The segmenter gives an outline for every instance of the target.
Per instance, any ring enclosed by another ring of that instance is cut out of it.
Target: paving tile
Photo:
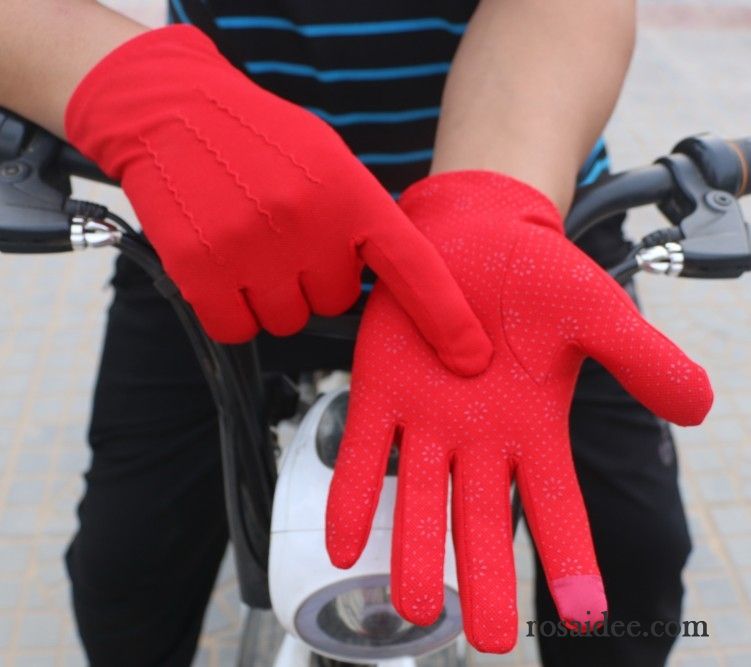
[[[751,534],[751,511],[747,506],[741,505],[732,505],[730,506],[711,508],[710,513],[717,529],[721,535]]]
[[[719,658],[712,656],[692,656],[679,658],[675,662],[675,667],[722,667],[722,664]]]
[[[2,553],[0,557],[0,576],[11,574],[17,575],[27,569],[32,549],[30,545],[4,540],[0,543],[2,546]]]
[[[729,501],[735,499],[735,492],[733,486],[729,481],[726,473],[716,474],[711,474],[699,474],[695,476],[703,499],[708,502],[712,502]]]
[[[194,659],[193,663],[193,667],[212,667],[212,655],[210,649],[204,647],[200,647]]]
[[[710,633],[714,642],[724,647],[743,647],[748,645],[748,632],[751,625],[751,617],[748,613],[739,611],[727,612],[712,611],[707,613],[707,619]]]
[[[43,474],[50,468],[50,451],[45,448],[34,447],[36,448],[25,448],[20,451],[16,460],[15,469],[17,473],[30,473]]]
[[[725,667],[749,667],[751,664],[751,652],[746,652],[733,655],[727,655],[725,659]]]
[[[43,498],[45,490],[45,481],[41,479],[26,477],[19,475],[17,479],[11,482],[7,495],[7,503],[10,505],[34,505],[40,503]]]
[[[748,601],[751,601],[751,569],[745,569],[738,572],[741,580],[743,592],[745,592],[746,597]]]
[[[719,570],[724,567],[723,560],[714,546],[708,543],[695,541],[690,555],[688,564],[689,570],[698,572]]]
[[[204,621],[204,632],[211,634],[228,629],[236,621],[216,604],[211,604],[207,612]]]
[[[36,545],[35,552],[38,559],[47,561],[52,560],[56,562],[61,562],[64,553],[69,542],[69,536],[62,537],[45,536],[45,539]]]
[[[50,588],[36,577],[34,580],[26,584],[23,596],[23,610],[29,610],[42,611],[50,609]]]
[[[55,667],[56,663],[56,654],[51,652],[45,653],[36,651],[32,653],[19,653],[15,658],[13,662],[14,667]]]
[[[19,645],[23,648],[44,648],[57,646],[59,642],[61,631],[61,622],[58,614],[34,612],[27,614],[21,619],[19,633]]]
[[[236,667],[238,658],[238,648],[236,644],[235,646],[220,646],[218,652],[218,657],[217,661],[218,667]]]
[[[0,612],[0,650],[6,649],[9,645],[13,625],[10,614]]]
[[[692,469],[698,472],[703,472],[708,470],[719,471],[723,471],[723,464],[715,448],[705,447],[694,447],[696,448],[687,449],[682,452],[682,460]]]
[[[19,398],[11,398],[5,397],[0,403],[0,419],[6,420],[17,419],[21,414],[24,408],[25,403],[25,399]]]
[[[25,448],[35,445],[38,445],[46,448],[50,446],[54,443],[60,429],[58,425],[37,423],[27,423],[24,432],[22,442]]]
[[[36,534],[37,529],[38,511],[36,507],[31,507],[21,506],[19,507],[6,507],[0,516],[0,536],[11,536],[15,537],[24,536],[32,536]]]
[[[733,537],[726,540],[727,548],[734,563],[740,567],[746,567],[751,566],[751,537]]]
[[[87,469],[90,464],[91,454],[87,447],[82,444],[77,449],[68,449],[60,453],[60,455],[57,460],[57,471],[62,472],[79,473]]]
[[[733,606],[739,603],[739,597],[734,582],[725,577],[715,577],[711,578],[694,580],[694,586],[696,587],[701,603],[707,607],[722,607]]]
[[[10,581],[0,580],[0,610],[6,610],[15,608],[18,604],[20,599],[22,586],[20,581]]]
[[[63,652],[62,661],[63,667],[88,667],[88,663],[81,649],[71,649]]]

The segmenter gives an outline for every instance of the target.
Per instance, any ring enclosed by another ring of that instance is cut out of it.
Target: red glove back
[[[517,620],[509,490],[513,478],[520,487],[525,513],[561,618],[569,623],[601,620],[606,603],[586,513],[573,466],[568,434],[569,409],[580,365],[587,355],[599,360],[642,403],[662,417],[683,425],[700,423],[711,406],[712,392],[705,372],[642,318],[628,296],[607,274],[563,236],[561,219],[551,202],[535,190],[512,179],[488,172],[460,172],[433,176],[409,188],[401,199],[402,208],[440,251],[493,341],[495,353],[489,369],[476,378],[459,378],[445,370],[383,284],[378,284],[367,306],[357,344],[348,419],[329,495],[327,514],[327,545],[333,564],[347,568],[356,562],[366,543],[391,444],[396,436],[401,449],[392,551],[392,597],[399,614],[417,625],[435,621],[443,605],[443,562],[449,475],[452,481],[452,523],[465,628],[469,641],[481,651],[507,652],[516,644]]]
[[[471,374],[484,370],[491,353],[490,343],[434,247],[420,234],[385,191],[331,128],[309,112],[256,86],[245,75],[231,66],[201,32],[189,26],[171,26],[137,36],[108,55],[81,81],[67,108],[66,131],[71,142],[121,183],[164,266],[213,338],[230,343],[250,339],[261,327],[276,335],[290,334],[303,327],[311,311],[323,315],[339,314],[352,305],[359,295],[362,259],[383,279],[446,364],[458,373]]]

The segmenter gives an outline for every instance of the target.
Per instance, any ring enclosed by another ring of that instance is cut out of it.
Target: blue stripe
[[[180,22],[185,23],[191,23],[182,5],[181,0],[171,0],[172,6]]]
[[[225,16],[216,18],[216,25],[221,29],[231,30],[244,29],[259,29],[289,31],[307,37],[363,36],[439,30],[458,35],[462,35],[466,27],[466,23],[455,23],[439,18],[427,18],[369,22],[318,24],[297,24],[285,18],[265,16]]]
[[[440,111],[440,107],[421,108],[396,111],[364,112],[353,112],[337,114],[330,113],[322,109],[311,107],[306,108],[333,126],[343,126],[359,124],[395,124],[427,119],[438,118]]]
[[[277,74],[313,78],[319,81],[327,83],[343,81],[374,81],[413,78],[445,74],[449,71],[450,63],[446,62],[407,66],[383,68],[349,69],[319,70],[305,64],[277,61],[250,61],[245,63],[245,67],[250,74]]]
[[[604,173],[610,169],[610,160],[607,156],[595,162],[583,178],[580,179],[578,185],[583,186],[589,185],[593,183]]]
[[[605,148],[605,142],[603,137],[600,137],[591,151],[586,160],[580,171],[581,174],[585,174],[591,169],[593,165],[596,161],[599,155]]]
[[[425,161],[431,160],[433,155],[433,149],[394,153],[365,153],[356,155],[363,164],[370,165],[384,165],[401,164]]]

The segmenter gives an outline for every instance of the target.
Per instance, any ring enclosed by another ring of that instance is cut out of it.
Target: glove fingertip
[[[681,426],[696,426],[701,424],[710,412],[714,401],[714,393],[708,376],[705,370],[701,367],[697,366],[697,371],[699,375],[694,384],[693,390],[687,400],[685,412],[677,419],[672,420],[677,424]]]
[[[333,547],[327,544],[327,551],[332,565],[339,569],[349,569],[354,566],[358,559],[360,554],[352,549],[344,549],[339,546]]]
[[[330,496],[327,509],[325,536],[326,549],[332,565],[340,569],[348,569],[355,565],[364,550],[368,534],[366,530],[364,537],[353,532],[351,527],[343,526],[339,518],[342,514],[332,502]]]
[[[487,369],[492,359],[494,350],[491,342],[483,330],[471,332],[457,341],[453,341],[451,346],[437,352],[443,364],[454,373],[463,377],[472,377],[478,375]]]
[[[204,325],[205,332],[213,341],[225,345],[238,345],[250,341],[259,333],[260,329],[234,330],[227,330],[223,328],[212,328]]]
[[[484,653],[503,654],[511,652],[516,645],[517,640],[516,633],[516,627],[512,633],[494,633],[489,636],[482,633],[474,633],[470,631],[465,626],[465,635],[469,643],[479,652]]]
[[[357,547],[355,541],[349,535],[343,536],[338,528],[336,520],[327,517],[325,533],[325,543],[327,552],[332,565],[340,569],[350,569],[357,561],[363,549]],[[328,514],[332,513],[331,507],[329,503]]]
[[[707,373],[704,368],[696,364],[692,364],[691,371],[680,377],[681,381],[674,384],[674,393],[671,400],[664,402],[662,410],[655,410],[660,416],[680,426],[696,426],[702,423],[708,414],[714,402],[714,393]]]
[[[551,582],[551,591],[560,617],[566,626],[582,633],[587,633],[603,622],[607,616],[607,603],[602,580],[599,575],[574,575],[557,578]]]
[[[440,616],[441,609],[439,606],[438,611],[420,609],[422,610],[416,610],[410,613],[403,611],[403,609],[394,604],[396,610],[402,618],[415,625],[423,627],[427,627],[434,624]]]
[[[242,300],[239,292],[215,294],[198,298],[193,294],[186,298],[191,305],[206,334],[215,342],[228,345],[245,343],[259,335],[260,327],[255,316]]]

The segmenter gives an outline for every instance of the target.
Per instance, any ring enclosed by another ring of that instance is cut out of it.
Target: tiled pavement
[[[0,449],[0,667],[85,664],[72,626],[61,554],[75,524],[74,509],[88,457],[84,442],[89,399],[108,294],[105,286],[112,255],[105,251],[58,257],[0,257]],[[751,331],[751,279],[711,284],[644,277],[639,282],[647,316],[707,366],[718,397],[712,414],[703,427],[677,431],[682,467],[682,481],[695,545],[687,575],[686,617],[709,621],[710,638],[680,640],[670,664],[675,667],[744,667],[751,664],[751,358],[746,327]],[[747,59],[751,57],[751,1],[653,2],[642,2],[640,41],[626,90],[608,133],[614,161],[619,168],[639,165],[665,151],[680,137],[706,128],[727,136],[751,135],[751,84]],[[209,610],[197,665],[233,665],[239,625],[236,589],[228,560]],[[535,648],[524,638],[511,656],[474,658],[477,665],[535,666]],[[525,540],[518,540],[521,618],[530,618],[529,548]],[[111,4],[148,14],[154,22],[160,20],[154,1],[113,0]],[[636,235],[660,222],[652,211],[632,215],[630,227]],[[84,185],[85,196],[119,201],[114,210],[128,211],[118,193]]]

